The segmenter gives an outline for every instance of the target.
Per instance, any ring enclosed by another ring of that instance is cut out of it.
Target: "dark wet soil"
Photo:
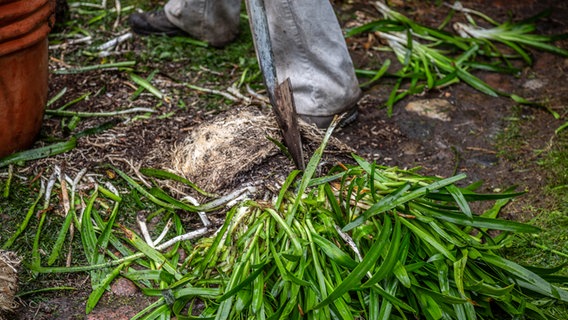
[[[519,76],[482,73],[475,74],[491,85],[533,100],[545,102],[546,108],[519,105],[508,98],[493,98],[461,84],[407,98],[394,106],[392,117],[388,117],[384,108],[379,108],[385,103],[391,88],[387,79],[366,90],[360,104],[360,115],[357,123],[340,130],[334,135],[355,149],[360,156],[383,165],[405,168],[421,167],[420,174],[446,176],[462,172],[467,173],[467,182],[485,181],[482,189],[486,191],[503,190],[513,185],[529,193],[506,210],[507,218],[526,221],[535,213],[524,211],[526,204],[530,203],[536,207],[550,205],[542,195],[549,178],[546,168],[538,164],[554,136],[554,130],[566,121],[568,97],[568,59],[533,50],[534,66],[524,67]],[[158,166],[164,162],[164,154],[155,153],[155,144],[171,145],[179,141],[196,125],[211,118],[210,112],[190,110],[164,119],[151,118],[130,123],[112,123],[115,127],[100,134],[85,137],[76,151],[58,158],[69,166],[96,168],[98,163],[111,162],[128,169],[123,159],[143,160],[145,166]],[[78,93],[86,87],[97,88],[104,86],[106,91],[80,103],[81,111],[120,109],[132,104],[128,99],[133,90],[117,75],[106,71],[77,75],[52,75],[50,79],[50,96],[67,86]],[[551,15],[538,21],[538,32],[544,34],[568,33],[568,3],[564,1],[488,1],[461,1],[465,6],[480,10],[499,21],[524,19],[551,7]],[[45,296],[42,302],[23,300],[18,319],[85,319],[84,308],[88,291],[77,291]],[[436,26],[445,16],[446,9],[433,5],[434,1],[392,1],[394,8],[420,23]],[[395,59],[387,53],[366,49],[367,36],[347,40],[357,68],[376,69],[387,58]],[[446,100],[455,108],[448,113],[449,121],[436,120],[405,110],[409,102],[435,98]],[[138,297],[137,309],[123,310],[119,300],[108,291],[96,312],[88,319],[122,319],[116,312],[127,318],[147,304],[144,298]],[[353,5],[345,1],[334,1],[342,22],[347,25],[358,19],[374,19],[380,16],[366,1],[354,1]],[[51,121],[47,119],[44,132],[66,135],[59,121]],[[556,120],[548,110],[558,113],[563,120]],[[555,43],[568,50],[568,41]],[[171,111],[168,106],[162,106],[160,112]],[[143,99],[134,106],[143,107]],[[271,170],[265,166],[254,170]]]
[[[533,51],[534,66],[522,66],[522,73],[516,76],[492,73],[476,73],[477,76],[495,88],[544,103],[544,107],[522,106],[507,98],[490,97],[464,84],[459,84],[403,100],[395,106],[392,117],[385,116],[385,112],[374,107],[385,102],[390,89],[380,83],[366,92],[357,126],[348,127],[337,136],[346,141],[368,159],[381,164],[405,168],[420,167],[423,174],[447,176],[460,172],[467,173],[469,182],[485,181],[483,188],[488,191],[500,190],[514,186],[529,193],[526,199],[537,206],[544,201],[540,195],[548,182],[547,168],[537,165],[539,158],[545,154],[538,150],[548,150],[555,131],[565,121],[555,119],[550,110],[565,115],[567,111],[568,91],[564,84],[567,79],[568,59],[543,52]],[[539,32],[543,34],[555,34],[566,33],[568,26],[568,5],[559,1],[525,1],[514,4],[507,1],[462,1],[465,7],[474,8],[502,21],[508,18],[523,20],[547,9],[551,9],[551,15],[538,23]],[[450,121],[443,121],[422,116],[406,110],[405,106],[412,102],[438,98],[449,101],[455,108],[449,112]],[[402,7],[407,10],[406,14],[416,21],[428,25],[436,25],[442,10],[435,9],[427,3],[413,3]],[[531,213],[523,212],[521,204],[507,213],[514,219],[525,220],[532,218]],[[365,68],[366,61],[374,61],[355,50],[354,56],[360,68]],[[555,43],[566,49],[567,41]],[[521,127],[519,132],[510,133],[517,125]],[[532,198],[531,193],[538,195]]]

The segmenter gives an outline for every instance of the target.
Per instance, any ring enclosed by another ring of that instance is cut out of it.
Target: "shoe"
[[[163,9],[141,13],[133,13],[129,18],[129,24],[134,32],[140,35],[156,35],[179,36],[188,36],[185,32],[169,21]]]
[[[323,129],[327,129],[333,120],[336,115],[324,116],[317,116],[299,115],[301,119],[309,123],[315,124],[318,128]],[[358,107],[355,105],[354,107],[340,114],[336,114],[343,116],[339,123],[338,127],[344,127],[352,123],[357,119],[358,115]]]

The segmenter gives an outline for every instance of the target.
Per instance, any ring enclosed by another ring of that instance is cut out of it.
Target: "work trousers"
[[[326,117],[346,111],[355,105],[361,94],[351,58],[341,29],[332,7],[328,0],[264,0],[273,50],[275,67],[279,81],[290,78],[298,115],[310,117]],[[221,47],[233,40],[238,35],[241,0],[170,0],[165,6],[166,15],[171,22],[195,38],[208,42],[213,46]]]

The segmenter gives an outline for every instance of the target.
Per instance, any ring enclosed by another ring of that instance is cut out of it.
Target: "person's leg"
[[[320,127],[326,127],[335,114],[350,111],[356,111],[355,106],[361,95],[358,81],[355,75],[353,64],[344,39],[343,34],[330,2],[326,0],[299,1],[295,0],[267,0],[265,3],[272,42],[277,75],[280,82],[290,77],[297,111],[300,116],[315,123]]]
[[[195,38],[205,41],[214,46],[220,47],[225,45],[235,39],[239,30],[239,23],[241,4],[241,0],[169,0],[164,9],[169,21]]]
[[[205,41],[211,45],[217,47],[222,47],[236,38],[239,30],[239,23],[241,4],[241,0],[171,0],[166,3],[163,9],[150,12],[132,14],[129,18],[129,23],[133,31],[139,34],[146,35],[154,34],[177,35],[189,35],[197,39]]]
[[[307,1],[285,0],[265,0],[267,14],[273,46],[276,70],[280,81],[290,78],[292,84],[296,106],[299,115],[323,127],[327,126],[335,114],[355,110],[354,107],[360,96],[360,91],[352,62],[340,27],[332,7],[328,0],[311,0]],[[165,14],[169,23],[197,38],[206,41],[215,46],[222,46],[235,38],[238,32],[240,0],[170,0],[165,7]]]

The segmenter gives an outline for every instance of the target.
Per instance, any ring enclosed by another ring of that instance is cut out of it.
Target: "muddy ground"
[[[523,67],[518,76],[489,73],[475,73],[494,87],[537,101],[545,102],[546,108],[519,105],[507,98],[493,98],[461,84],[407,98],[395,105],[391,118],[382,107],[390,92],[392,80],[386,78],[371,88],[366,89],[359,105],[360,115],[357,122],[336,132],[335,136],[365,158],[383,165],[405,168],[421,167],[420,174],[446,176],[462,172],[468,173],[467,182],[485,180],[482,189],[487,191],[502,190],[513,185],[529,193],[507,208],[505,217],[525,221],[533,217],[534,211],[526,210],[527,206],[544,207],[552,205],[543,194],[549,178],[548,170],[538,163],[555,139],[554,130],[564,123],[568,115],[567,59],[547,53],[532,51],[535,65]],[[77,149],[47,162],[32,163],[23,173],[38,172],[48,164],[65,163],[69,171],[86,167],[96,171],[98,163],[111,162],[126,170],[136,167],[167,167],[170,158],[164,150],[181,141],[201,123],[209,121],[224,110],[242,106],[242,102],[230,104],[220,110],[208,111],[199,108],[202,95],[186,95],[171,81],[199,76],[201,69],[187,75],[175,74],[181,62],[162,63],[156,84],[173,93],[172,99],[182,99],[188,108],[180,110],[165,104],[160,107],[160,113],[174,112],[163,120],[156,116],[125,123],[121,117],[112,129],[80,139]],[[153,107],[156,103],[150,95],[131,103],[129,97],[134,90],[128,78],[122,74],[104,71],[69,75],[50,75],[50,97],[66,86],[70,96],[105,86],[106,91],[74,105],[72,110],[93,111],[120,109],[127,107]],[[541,1],[531,0],[516,2],[502,1],[463,1],[465,6],[480,10],[499,21],[508,19],[521,20],[545,9],[551,9],[551,15],[538,21],[538,32],[544,34],[568,33],[568,4],[564,1]],[[84,317],[84,307],[90,283],[85,274],[60,281],[66,285],[82,288],[73,292],[23,299],[19,319],[78,319]],[[126,319],[142,308],[145,304],[131,302],[144,300],[139,292],[129,291],[127,286],[107,295],[89,319]],[[394,1],[394,8],[420,23],[435,26],[445,17],[448,8],[435,6],[432,2]],[[376,70],[386,58],[393,58],[389,53],[369,50],[369,37],[362,36],[348,39],[348,44],[357,68]],[[378,12],[365,1],[334,1],[342,24],[347,27],[378,18]],[[451,107],[445,120],[434,119],[407,110],[406,106],[411,102],[431,100],[440,99],[450,102]],[[274,160],[264,161],[225,186],[227,190],[251,178],[269,177],[274,174]],[[43,131],[44,136],[66,136],[59,119],[47,119]],[[51,69],[59,69],[63,63],[61,50],[52,53]],[[276,169],[290,170],[290,163],[280,156],[281,166]],[[98,125],[102,120],[91,120],[80,123],[86,127]],[[561,120],[553,118],[550,109],[561,115]],[[568,41],[555,43],[568,50]],[[132,47],[140,46],[139,39],[133,38]],[[513,124],[520,124],[517,131],[511,132]],[[381,45],[373,42],[370,47]]]

